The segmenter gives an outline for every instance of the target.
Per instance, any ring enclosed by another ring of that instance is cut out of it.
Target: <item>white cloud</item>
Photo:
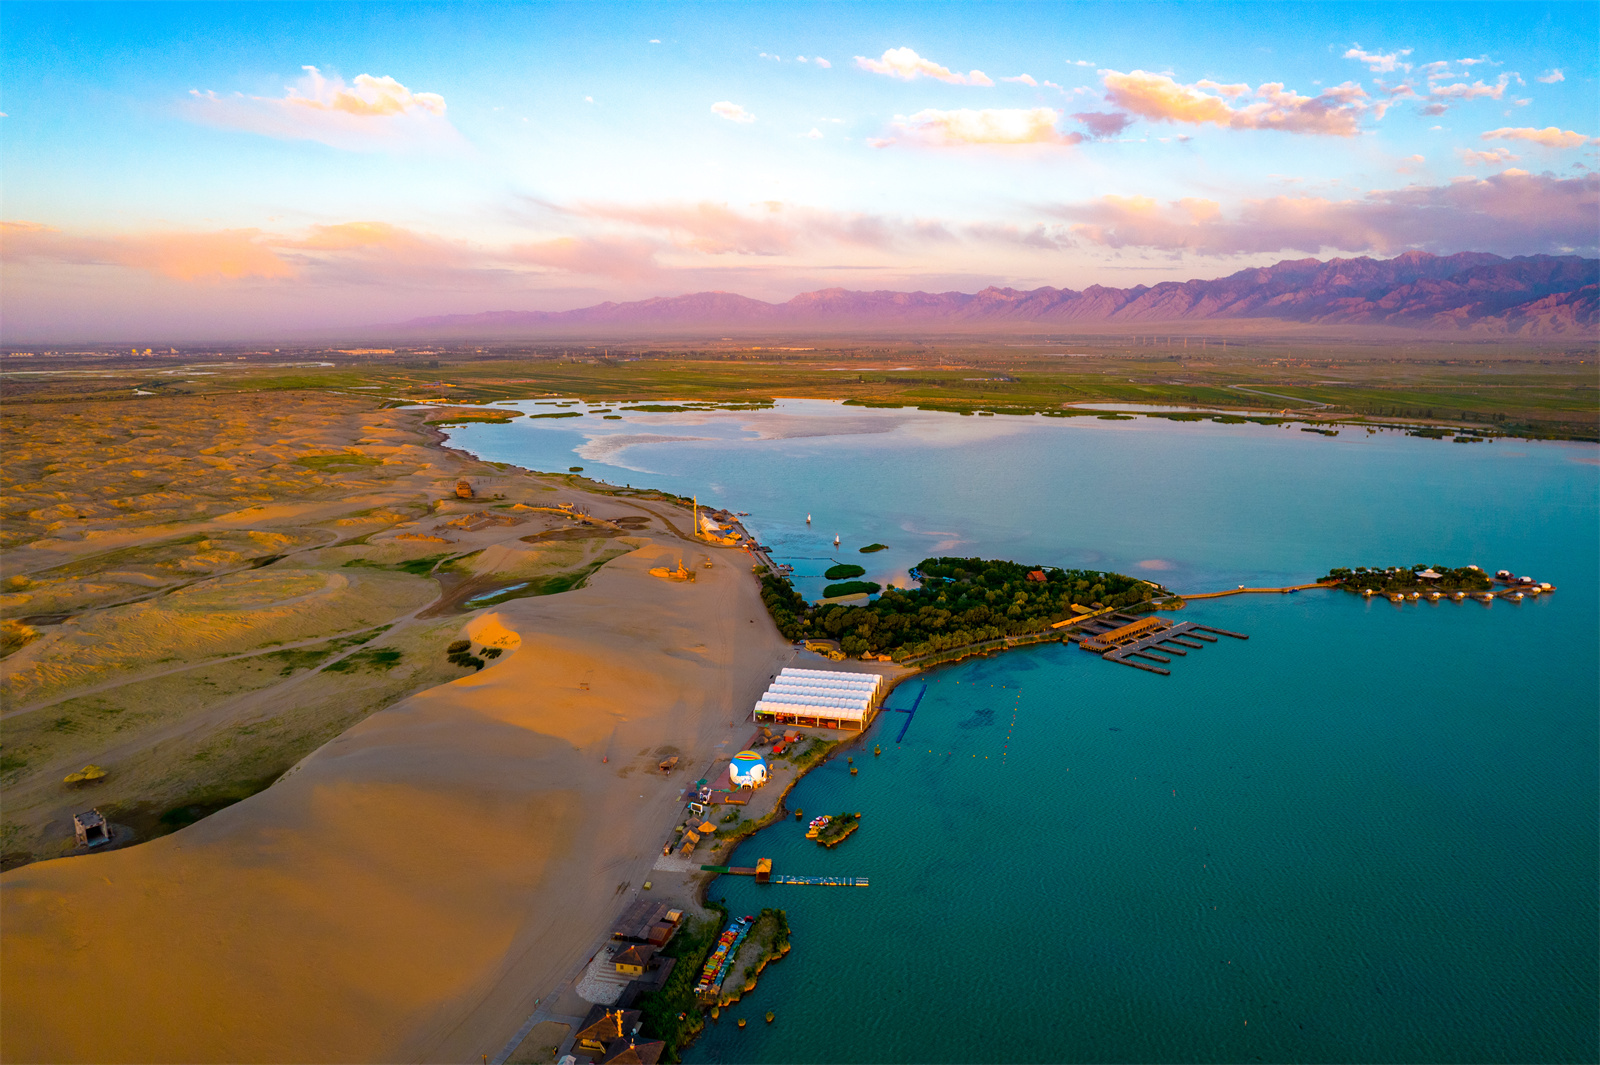
[[[818,128],[814,127],[807,133],[802,135],[804,137],[808,139],[822,139],[824,135],[822,133]]]
[[[1430,87],[1429,96],[1472,99],[1485,97],[1496,100],[1501,99],[1509,83],[1509,76],[1501,73],[1495,85],[1486,85],[1483,81],[1479,80],[1471,84],[1459,83],[1448,85],[1434,85]]]
[[[1518,158],[1507,148],[1497,148],[1486,151],[1479,151],[1471,149],[1457,149],[1458,154],[1464,164],[1474,166],[1480,165],[1493,166],[1501,165]]]
[[[728,101],[720,101],[711,105],[711,111],[720,117],[736,123],[751,123],[756,120],[755,116],[747,111],[741,106]]]
[[[659,44],[661,43],[660,39],[650,39],[648,43],[653,44]]]
[[[1067,64],[1079,67],[1089,68],[1093,68],[1097,66],[1097,64],[1091,61],[1083,60],[1066,60]]]
[[[880,59],[872,59],[860,56],[855,57],[856,64],[860,69],[909,81],[924,76],[951,84],[982,86],[991,86],[995,83],[983,71],[973,70],[964,76],[919,55],[908,46],[885,51]]]
[[[813,57],[813,61],[816,65],[826,69],[827,68],[831,68],[831,63],[823,57]]]
[[[307,139],[350,150],[392,150],[398,148],[461,143],[461,137],[446,117],[446,102],[440,94],[412,91],[392,77],[360,74],[350,84],[337,76],[325,77],[316,66],[304,66],[305,75],[295,86],[287,86],[283,97],[272,98],[191,90],[187,111],[189,117],[203,123],[285,139]]]
[[[807,57],[803,56],[797,56],[796,59],[797,62],[804,63],[808,62]]]
[[[1560,82],[1565,80],[1564,74],[1561,68],[1555,68],[1537,77],[1536,80],[1543,83],[1550,84]]]
[[[1003,77],[999,80],[1005,82],[1025,84],[1031,87],[1037,87],[1039,83],[1029,75],[1025,73],[1020,75],[1011,77]]]
[[[1061,134],[1054,127],[1061,113],[1051,108],[1042,107],[1030,109],[964,109],[948,110],[926,109],[908,117],[896,116],[894,126],[909,138],[938,146],[1047,144],[1064,145],[1080,143],[1083,138],[1079,133]]]
[[[1411,70],[1411,65],[1403,62],[1403,57],[1412,53],[1413,49],[1408,48],[1385,54],[1365,52],[1357,43],[1343,54],[1343,58],[1357,60],[1366,64],[1373,73],[1388,73],[1400,69]]]
[[[1592,140],[1586,136],[1574,131],[1564,131],[1554,125],[1543,129],[1527,127],[1515,128],[1505,127],[1485,132],[1480,136],[1485,140],[1517,140],[1531,142],[1548,148],[1565,149],[1578,147]]]

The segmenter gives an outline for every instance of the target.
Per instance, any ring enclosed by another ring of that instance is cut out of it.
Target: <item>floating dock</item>
[[[1081,648],[1101,655],[1104,659],[1163,675],[1170,675],[1170,670],[1146,662],[1172,663],[1169,655],[1184,657],[1191,651],[1202,649],[1206,643],[1216,643],[1219,635],[1244,640],[1246,635],[1189,622],[1172,623],[1155,616],[1136,618],[1120,613],[1088,620],[1077,640]],[[1136,657],[1147,661],[1134,661]]]

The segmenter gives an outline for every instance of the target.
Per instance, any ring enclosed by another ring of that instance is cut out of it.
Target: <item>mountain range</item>
[[[1527,337],[1588,336],[1600,327],[1600,260],[1546,255],[1507,258],[1473,251],[1443,257],[1413,250],[1386,261],[1369,258],[1291,260],[1214,279],[1120,288],[1093,285],[1081,291],[1044,287],[1027,291],[992,287],[971,294],[823,289],[774,304],[726,292],[705,292],[622,303],[610,302],[567,311],[506,311],[418,318],[400,324],[402,330],[425,333],[563,334],[600,329],[615,331],[708,329],[739,330],[786,328],[871,331],[913,328],[960,332],[998,331],[1033,325],[1180,323],[1248,319],[1351,326],[1388,326],[1424,330]]]

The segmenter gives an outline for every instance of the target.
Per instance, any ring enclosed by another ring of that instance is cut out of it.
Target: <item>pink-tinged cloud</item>
[[[1230,211],[1211,201],[1183,200],[1165,203],[1142,197],[1111,197],[1060,206],[1052,212],[1070,223],[1070,233],[1081,241],[1109,248],[1139,248],[1223,256],[1292,251],[1315,253],[1326,251],[1391,253],[1413,248],[1441,252],[1469,249],[1514,254],[1540,252],[1593,254],[1600,245],[1594,220],[1600,208],[1600,173],[1567,179],[1509,171],[1483,179],[1464,178],[1442,186],[1411,186],[1395,190],[1378,190],[1350,200],[1286,196],[1248,200]]]
[[[1030,75],[1025,73],[1016,76],[1006,77],[1001,77],[1001,82],[1017,83],[1026,85],[1030,87],[1037,87],[1039,83]]]
[[[444,97],[432,92],[413,92],[390,76],[359,75],[349,85],[339,77],[327,78],[315,66],[305,66],[306,76],[295,86],[287,87],[284,97],[268,98],[235,93],[227,96],[192,89],[183,113],[196,122],[283,139],[312,140],[338,148],[358,151],[411,150],[422,148],[460,147],[464,142],[447,118]]]
[[[1413,49],[1407,48],[1384,54],[1364,51],[1358,44],[1343,53],[1343,58],[1356,60],[1365,63],[1373,73],[1388,73],[1400,69],[1411,70],[1410,65],[1402,61],[1404,57],[1411,54]]]
[[[1553,84],[1565,80],[1564,74],[1561,68],[1555,68],[1536,78],[1537,81],[1547,84]]]
[[[552,209],[566,215],[615,228],[627,227],[678,250],[708,255],[793,256],[815,248],[846,246],[886,250],[915,243],[950,240],[950,233],[940,224],[906,220],[888,216],[834,211],[778,202],[757,203],[741,209],[713,202],[632,205],[598,202],[581,202]]]
[[[978,86],[992,86],[995,82],[980,70],[973,70],[963,75],[919,55],[909,46],[886,50],[878,60],[860,56],[855,57],[856,64],[860,69],[909,81],[923,76],[951,84]]]
[[[1114,137],[1118,135],[1133,122],[1131,116],[1118,112],[1078,112],[1071,116],[1084,125],[1092,137],[1099,139]]]
[[[254,279],[288,279],[298,274],[294,266],[271,247],[269,236],[256,229],[237,229],[206,232],[174,232],[97,236],[65,233],[55,228],[28,222],[0,222],[0,245],[7,263],[42,262],[129,267],[184,282],[215,282]]]
[[[559,237],[547,240],[516,244],[510,248],[507,257],[511,262],[569,273],[606,277],[624,281],[647,281],[660,277],[661,269],[655,257],[660,246],[647,240],[582,237]]]
[[[1084,138],[1078,133],[1061,134],[1055,125],[1061,113],[1047,106],[1030,109],[962,109],[950,110],[926,109],[907,117],[897,115],[893,124],[905,137],[926,144],[941,146],[966,146],[1067,145],[1080,143]]]
[[[1574,131],[1563,131],[1559,127],[1551,126],[1543,129],[1527,127],[1515,128],[1505,127],[1485,132],[1480,136],[1485,140],[1514,140],[1531,142],[1548,148],[1567,149],[1578,147],[1591,142],[1591,138]]]
[[[754,115],[747,111],[740,105],[727,101],[721,101],[712,104],[710,109],[712,113],[732,122],[744,124],[753,123],[756,119]]]
[[[1484,151],[1470,149],[1457,149],[1457,153],[1463,164],[1470,166],[1501,166],[1519,158],[1506,148],[1497,148]]]
[[[1473,83],[1437,84],[1430,87],[1429,96],[1448,98],[1465,99],[1487,98],[1498,100],[1502,98],[1510,79],[1508,75],[1501,74],[1494,85],[1486,85],[1481,79]]]
[[[1126,74],[1110,70],[1101,72],[1108,99],[1118,108],[1151,120],[1200,125],[1208,123],[1231,129],[1268,129],[1299,134],[1353,136],[1358,132],[1358,121],[1369,109],[1366,91],[1351,82],[1327,89],[1314,98],[1287,91],[1281,83],[1264,83],[1254,90],[1252,102],[1242,102],[1250,93],[1249,85],[1224,85],[1204,80],[1194,85],[1183,85],[1167,75],[1136,70]]]

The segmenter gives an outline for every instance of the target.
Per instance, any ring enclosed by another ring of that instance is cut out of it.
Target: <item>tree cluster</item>
[[[1454,568],[1440,565],[1430,566],[1418,564],[1410,567],[1377,567],[1334,568],[1322,580],[1326,582],[1339,582],[1344,589],[1358,594],[1369,589],[1378,594],[1407,593],[1414,591],[1476,591],[1489,589],[1493,584],[1481,570],[1472,567]],[[1422,578],[1417,574],[1430,568],[1442,576],[1435,579]]]
[[[1160,588],[1145,581],[1110,572],[1025,566],[1011,561],[944,557],[925,560],[913,571],[920,576],[921,588],[889,590],[866,606],[808,606],[785,578],[770,576],[763,578],[763,598],[781,632],[790,640],[806,636],[836,638],[847,655],[888,654],[897,659],[950,649],[994,639],[1043,631],[1054,623],[1077,615],[1074,605],[1091,609],[1132,607],[1160,594]],[[1044,575],[1044,581],[1029,578],[1030,573]]]

